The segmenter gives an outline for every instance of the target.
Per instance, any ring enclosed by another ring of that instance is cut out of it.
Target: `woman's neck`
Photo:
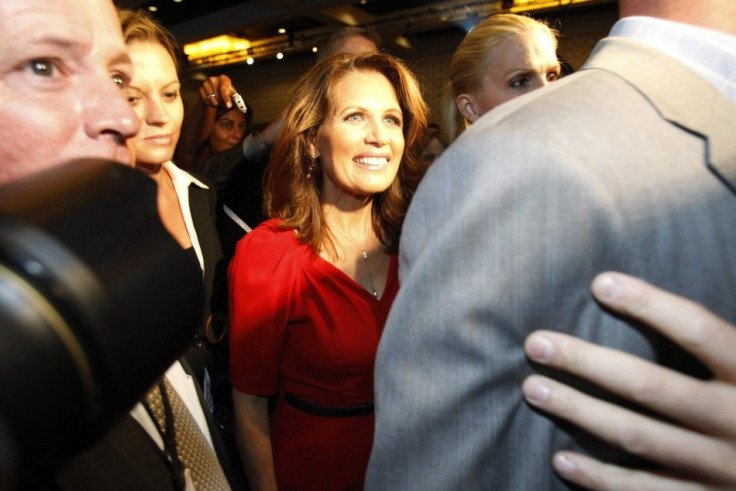
[[[135,167],[150,177],[160,185],[164,178],[168,177],[168,173],[164,171],[163,163],[155,164],[136,162]]]
[[[326,248],[322,255],[332,256],[333,261],[346,255],[365,252],[374,253],[381,248],[381,243],[373,228],[372,219],[372,208],[373,202],[371,198],[358,207],[335,206],[328,204],[323,204],[322,208],[327,239]]]
[[[372,210],[373,200],[371,198],[362,203],[350,203],[354,206],[341,206],[337,204],[322,204],[322,210],[325,223],[330,230],[342,234],[344,238],[359,240],[365,239],[367,234],[372,233]]]
[[[390,257],[373,227],[372,218],[373,197],[359,207],[333,206],[323,204],[323,214],[325,225],[326,242],[325,247],[320,253],[321,257],[331,263],[360,285],[378,300],[382,297],[389,273],[390,263]]]
[[[164,168],[162,164],[153,165],[136,163],[136,167],[152,178],[157,185],[157,204],[160,217],[164,226],[183,248],[187,248],[192,246],[191,239],[186,228],[186,223],[184,219],[172,177]]]

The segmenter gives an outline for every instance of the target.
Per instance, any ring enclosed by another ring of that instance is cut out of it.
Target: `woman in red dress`
[[[416,79],[400,61],[387,54],[374,53],[361,55],[337,54],[318,63],[298,82],[287,111],[287,119],[273,150],[266,177],[265,199],[270,219],[239,241],[229,272],[231,291],[231,377],[234,387],[236,438],[252,489],[304,489],[326,490],[361,489],[373,438],[373,370],[376,348],[391,304],[398,290],[397,259],[398,240],[407,205],[425,169],[420,159],[422,136],[427,124],[427,110]],[[269,413],[269,397],[276,394],[275,408]]]

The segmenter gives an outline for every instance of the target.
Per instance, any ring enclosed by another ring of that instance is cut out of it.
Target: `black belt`
[[[370,401],[361,405],[337,407],[331,406],[325,406],[311,403],[300,399],[292,393],[286,391],[284,400],[296,408],[302,411],[313,415],[325,417],[349,417],[366,416],[374,412],[374,402]]]

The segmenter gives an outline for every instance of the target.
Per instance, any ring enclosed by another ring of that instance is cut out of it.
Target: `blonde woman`
[[[556,53],[557,45],[557,33],[546,24],[527,16],[512,14],[498,14],[485,19],[467,34],[454,53],[450,67],[450,80],[446,86],[443,97],[444,126],[451,141],[481,116],[500,104],[531,91],[545,86],[559,78],[561,69]]]

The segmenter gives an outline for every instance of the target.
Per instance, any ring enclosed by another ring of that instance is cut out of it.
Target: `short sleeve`
[[[288,233],[280,230],[270,221],[256,228],[239,242],[229,267],[230,303],[230,377],[234,387],[239,391],[255,395],[268,395],[276,392],[278,388],[279,367],[289,315],[296,266],[286,258],[296,242],[285,239]]]

